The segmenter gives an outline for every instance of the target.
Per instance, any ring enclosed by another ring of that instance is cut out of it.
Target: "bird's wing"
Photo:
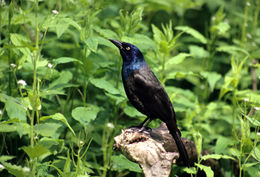
[[[159,118],[164,121],[164,120],[173,118],[175,121],[175,117],[173,108],[169,98],[166,92],[150,68],[145,68],[134,71],[132,77],[132,82],[133,86],[131,88],[131,92],[137,97],[139,102],[143,104],[143,108],[146,113],[146,115],[150,116],[152,118]]]

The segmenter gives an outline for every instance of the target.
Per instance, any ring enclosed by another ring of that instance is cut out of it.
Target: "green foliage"
[[[141,170],[139,166],[113,150],[113,137],[120,133],[121,129],[139,124],[146,117],[129,104],[123,89],[120,72],[122,62],[117,49],[107,39],[116,39],[132,43],[141,49],[147,62],[164,86],[174,105],[178,124],[183,136],[194,140],[198,154],[208,154],[198,155],[195,167],[173,172],[178,176],[184,172],[198,176],[201,170],[208,176],[235,176],[238,171],[239,176],[252,177],[259,173],[260,149],[259,145],[260,99],[259,89],[260,67],[259,60],[260,30],[259,21],[260,1],[247,0],[243,1],[170,0],[152,1],[139,0],[135,1],[84,1],[80,0],[46,1],[15,1],[0,1],[0,143],[0,172],[2,176],[140,176]],[[220,175],[204,161],[215,159],[217,168],[222,170]],[[158,126],[160,121],[154,120],[151,126]]]

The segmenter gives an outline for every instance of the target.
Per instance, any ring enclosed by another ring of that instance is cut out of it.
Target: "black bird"
[[[145,126],[149,124],[152,119],[158,118],[164,122],[165,122],[167,126],[170,133],[174,139],[178,148],[180,155],[186,166],[189,166],[189,160],[187,152],[183,143],[181,139],[181,134],[177,126],[176,122],[175,113],[171,102],[166,92],[154,74],[145,61],[143,56],[140,50],[135,46],[129,43],[117,41],[118,40],[109,39],[114,45],[118,47],[123,60],[122,71],[122,78],[125,91],[128,98],[131,104],[139,111],[147,116],[147,119],[140,125],[141,127]]]

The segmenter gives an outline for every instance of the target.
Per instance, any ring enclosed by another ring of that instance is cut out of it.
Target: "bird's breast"
[[[129,64],[127,65],[128,64],[123,64],[122,71],[122,76],[124,80],[127,80],[132,73],[136,70],[137,70],[147,67],[147,64],[142,62],[142,63]]]

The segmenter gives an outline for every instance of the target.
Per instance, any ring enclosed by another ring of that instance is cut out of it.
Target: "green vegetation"
[[[138,124],[144,119],[144,115],[136,111],[128,102],[121,81],[121,58],[115,46],[106,39],[110,38],[132,43],[141,49],[149,65],[164,85],[174,105],[182,135],[194,141],[199,154],[206,149],[209,155],[199,156],[195,168],[188,169],[174,165],[172,175],[180,175],[185,172],[197,174],[198,170],[203,170],[208,177],[212,177],[215,171],[202,163],[206,159],[216,159],[219,172],[214,176],[249,176],[254,177],[259,175],[260,147],[259,139],[260,103],[259,85],[260,71],[260,27],[259,22],[260,0],[159,0],[109,0],[59,0],[55,1],[31,0],[0,0],[0,176],[64,176],[114,176],[118,177],[129,176],[144,176],[138,166],[113,150],[113,137],[120,133],[121,129]],[[161,122],[157,120],[151,123],[151,127],[157,127]]]

